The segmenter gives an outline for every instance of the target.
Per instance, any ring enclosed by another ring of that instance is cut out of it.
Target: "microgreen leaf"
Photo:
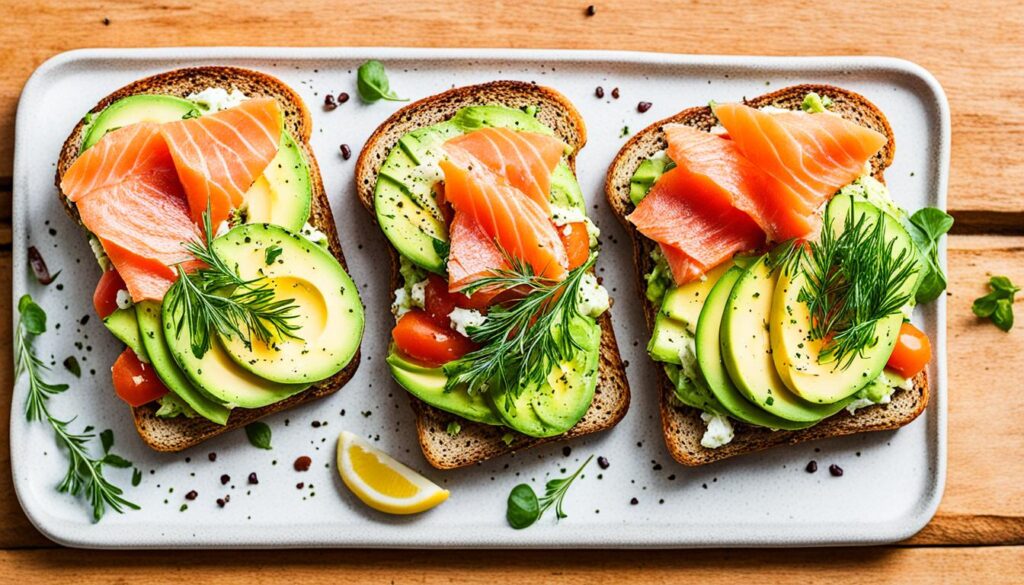
[[[516,529],[523,529],[533,524],[541,515],[539,501],[533,489],[527,484],[519,484],[513,488],[508,496],[506,518],[510,526]]]
[[[384,65],[378,60],[369,60],[359,67],[357,73],[357,90],[362,100],[367,103],[373,103],[382,99],[389,101],[409,101],[397,96],[390,88],[390,83]]]
[[[926,303],[935,300],[945,289],[947,285],[947,279],[940,266],[938,255],[938,243],[940,238],[951,229],[954,221],[952,216],[937,208],[926,207],[919,210],[913,214],[905,225],[918,250],[923,265],[915,295],[916,303]]]
[[[1012,327],[1014,322],[1014,317],[1012,307],[1015,295],[1021,288],[1014,285],[1006,276],[992,276],[989,281],[989,285],[992,290],[985,295],[976,299],[972,305],[972,311],[977,317],[990,319],[997,327],[1007,333]]]
[[[271,442],[272,434],[271,428],[265,423],[257,421],[246,425],[245,430],[249,442],[254,446],[261,449],[272,450]]]

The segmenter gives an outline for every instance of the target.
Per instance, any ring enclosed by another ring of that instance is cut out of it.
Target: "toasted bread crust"
[[[420,446],[429,464],[440,469],[450,469],[470,465],[494,457],[548,442],[571,438],[608,429],[618,423],[627,411],[630,397],[628,382],[617,346],[608,310],[597,320],[602,332],[599,365],[599,379],[592,405],[580,422],[562,436],[536,440],[516,433],[507,445],[502,438],[510,432],[507,428],[474,423],[426,404],[410,395],[415,415]],[[563,96],[552,89],[517,81],[499,81],[453,89],[418,101],[396,112],[370,136],[359,157],[356,171],[357,195],[375,222],[374,191],[378,172],[386,157],[402,135],[414,129],[439,123],[452,117],[460,108],[472,105],[498,104],[513,108],[539,106],[537,118],[553,129],[558,137],[573,147],[573,155],[568,158],[569,165],[575,172],[575,154],[585,145],[586,133],[583,121],[573,105]],[[389,244],[392,266],[391,289],[400,287],[397,251]],[[448,422],[460,422],[461,432],[453,437],[446,433]]]
[[[347,272],[347,267],[318,165],[309,143],[312,127],[311,115],[297,93],[275,77],[252,70],[230,67],[199,67],[170,71],[139,80],[118,90],[101,100],[90,112],[97,113],[121,98],[142,94],[160,94],[181,97],[212,87],[238,90],[250,97],[270,97],[276,99],[284,114],[285,126],[302,150],[310,168],[312,196],[309,223],[327,235],[330,251]],[[358,368],[361,354],[358,350],[347,366],[335,375],[286,400],[258,409],[234,409],[226,425],[220,425],[199,417],[190,419],[185,417],[167,418],[155,417],[157,406],[153,404],[133,408],[133,417],[137,431],[146,444],[157,451],[176,452],[196,445],[208,439],[269,415],[334,393],[350,380]],[[77,157],[84,136],[85,124],[84,118],[73,130],[63,146],[57,166],[57,193],[65,209],[74,220],[80,223],[76,208],[60,191],[60,179]]]
[[[734,424],[735,436],[731,443],[715,449],[707,449],[699,444],[705,428],[699,410],[683,405],[675,397],[674,388],[666,374],[660,377],[660,411],[665,442],[674,459],[684,465],[697,466],[779,445],[796,443],[863,432],[895,429],[910,423],[923,411],[928,402],[929,388],[927,375],[923,372],[914,378],[912,390],[896,390],[890,404],[871,406],[852,416],[844,411],[810,428],[798,431],[776,431],[739,423]],[[672,123],[686,124],[706,131],[717,123],[710,108],[705,106],[687,109],[645,128],[626,143],[610,165],[605,184],[606,197],[615,214],[632,239],[638,288],[641,298],[645,298],[646,286],[644,277],[653,267],[650,255],[656,244],[640,234],[626,218],[633,208],[629,195],[629,182],[640,162],[667,146],[662,126]],[[774,106],[787,109],[799,109],[806,94],[813,91],[834,101],[830,111],[882,133],[888,138],[887,143],[871,161],[874,178],[884,182],[884,171],[892,162],[895,150],[893,132],[883,113],[864,97],[851,91],[831,86],[810,84],[789,87],[745,101],[751,107]],[[658,307],[646,302],[644,312],[648,327],[652,331]]]

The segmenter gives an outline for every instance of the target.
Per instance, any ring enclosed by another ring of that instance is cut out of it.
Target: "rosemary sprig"
[[[832,220],[828,208],[825,213],[820,240],[802,245],[792,245],[796,252],[788,262],[803,272],[805,281],[797,299],[808,306],[811,318],[809,338],[825,340],[818,359],[823,363],[833,361],[843,370],[877,341],[876,328],[879,321],[899,311],[913,296],[913,291],[904,291],[904,284],[918,272],[915,258],[907,248],[895,253],[896,238],[886,240],[883,217],[877,216],[873,223],[867,214],[855,214],[852,205],[844,219],[843,232],[836,234],[830,228]]]
[[[525,296],[511,304],[492,306],[483,325],[467,327],[470,338],[482,347],[446,365],[445,372],[448,376],[447,390],[463,385],[470,393],[484,391],[492,384],[509,391],[510,395],[518,397],[524,388],[542,383],[555,364],[570,359],[582,346],[571,334],[570,324],[579,317],[579,289],[582,278],[593,265],[597,255],[592,255],[588,261],[571,271],[563,281],[556,281],[537,275],[529,264],[506,255],[509,268],[494,271],[493,275],[479,279],[464,290],[468,295],[483,289],[502,291],[514,289],[525,291]]]
[[[15,335],[15,374],[17,378],[24,374],[28,377],[28,395],[26,399],[25,412],[28,422],[41,421],[49,423],[54,431],[58,444],[66,450],[70,459],[68,469],[63,479],[57,486],[58,491],[76,496],[83,494],[92,506],[94,521],[100,521],[108,507],[121,514],[126,507],[137,511],[140,507],[123,497],[123,491],[104,476],[103,466],[126,467],[132,464],[109,451],[109,440],[105,441],[103,457],[95,458],[89,453],[89,444],[96,434],[88,431],[78,434],[71,432],[68,427],[75,419],[61,420],[49,412],[48,399],[67,390],[69,385],[48,383],[41,376],[50,369],[33,351],[32,343],[35,337],[46,331],[46,314],[27,294],[19,301],[18,308],[20,316]]]
[[[188,274],[180,264],[176,266],[178,277],[166,295],[172,313],[181,313],[175,334],[180,335],[184,326],[188,326],[192,352],[199,359],[210,349],[212,331],[228,339],[238,336],[246,347],[251,347],[253,337],[267,344],[273,337],[298,339],[294,332],[300,328],[292,320],[298,317],[298,308],[293,299],[276,299],[273,287],[265,276],[247,280],[240,277],[212,248],[213,234],[209,212],[203,214],[204,240],[186,243],[186,250],[206,266]]]

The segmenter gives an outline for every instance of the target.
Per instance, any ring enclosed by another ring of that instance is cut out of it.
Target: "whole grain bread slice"
[[[929,388],[926,373],[914,377],[912,389],[898,389],[893,395],[891,403],[865,408],[852,415],[844,411],[810,428],[798,431],[776,431],[739,423],[734,424],[736,437],[729,443],[713,450],[703,447],[700,442],[705,429],[698,410],[684,405],[676,399],[673,386],[666,374],[660,377],[660,410],[665,442],[674,459],[685,465],[696,466],[776,446],[870,431],[890,430],[909,424],[923,411],[928,402]],[[667,147],[662,126],[673,123],[684,124],[708,131],[717,123],[710,106],[691,108],[653,124],[637,134],[623,146],[609,168],[605,186],[607,198],[614,212],[632,239],[638,287],[642,298],[645,294],[645,276],[653,267],[651,252],[657,244],[640,234],[626,218],[634,207],[629,198],[630,179],[641,162]],[[863,96],[841,88],[825,85],[797,85],[743,101],[752,107],[771,106],[798,111],[807,93],[815,92],[832,100],[831,112],[880,132],[888,137],[887,145],[870,161],[874,178],[884,182],[884,171],[892,162],[895,146],[892,130],[882,112]],[[659,307],[646,302],[645,317],[651,329]]]
[[[250,97],[268,97],[276,99],[284,114],[284,125],[301,149],[309,165],[312,195],[309,223],[328,236],[329,249],[342,266],[347,269],[329,203],[316,160],[309,143],[312,130],[311,116],[300,96],[279,79],[257,71],[231,67],[199,67],[173,70],[136,81],[103,98],[90,112],[97,113],[121,98],[143,94],[159,94],[181,97],[210,88],[236,89]],[[164,418],[155,416],[157,406],[153,404],[133,408],[134,425],[144,442],[157,451],[174,452],[189,448],[217,435],[243,426],[260,418],[334,393],[349,381],[358,367],[360,356],[358,350],[348,365],[336,374],[281,402],[258,409],[233,409],[226,425],[220,425],[199,417]],[[81,224],[76,208],[60,191],[60,179],[78,156],[86,126],[84,118],[75,127],[63,145],[57,165],[57,195],[66,210],[74,220]]]
[[[536,439],[509,432],[508,428],[469,422],[459,417],[428,405],[410,395],[416,418],[419,443],[427,460],[438,469],[450,469],[470,465],[497,456],[555,440],[563,440],[609,429],[620,421],[628,409],[630,395],[628,383],[611,324],[610,310],[597,319],[601,332],[599,379],[591,407],[580,421],[565,434],[547,439]],[[374,192],[379,170],[390,151],[406,132],[448,120],[462,107],[477,105],[501,105],[512,108],[537,107],[537,118],[553,130],[560,139],[573,147],[573,154],[567,158],[569,166],[575,173],[575,155],[586,143],[586,130],[582,119],[573,105],[561,94],[549,88],[517,81],[497,81],[489,83],[452,89],[406,106],[387,119],[368,139],[359,157],[356,170],[357,196],[375,221]],[[393,290],[401,287],[397,250],[389,246],[392,268],[391,286]],[[453,436],[446,433],[449,422],[459,422],[462,431]]]

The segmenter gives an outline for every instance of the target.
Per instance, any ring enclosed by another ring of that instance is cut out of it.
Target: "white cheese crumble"
[[[301,231],[301,235],[315,244],[326,247],[328,243],[328,238],[326,234],[307,222],[304,225]]]
[[[461,334],[468,337],[469,335],[467,327],[477,327],[483,325],[486,321],[487,317],[475,310],[469,309],[464,309],[456,307],[449,313],[449,317],[452,328]]]
[[[718,448],[731,442],[734,437],[734,430],[732,424],[725,416],[703,412],[700,416],[706,425],[706,430],[701,440],[701,445],[706,448],[712,449]]]
[[[590,317],[596,317],[600,315],[608,309],[610,305],[610,298],[606,289],[598,283],[596,277],[592,274],[586,273],[581,278],[578,294],[579,296],[579,312]]]
[[[889,394],[885,394],[879,402],[875,402],[868,398],[858,398],[847,405],[846,409],[851,415],[855,415],[859,409],[864,408],[878,404],[887,404],[891,402],[891,393]]]
[[[234,107],[247,99],[245,94],[236,89],[232,89],[230,92],[222,88],[216,87],[211,87],[196,93],[189,94],[186,99],[195,103],[202,109],[204,114],[214,113]]]
[[[424,280],[413,284],[410,288],[410,300],[413,305],[420,308],[425,308],[425,289],[428,282],[425,278]]]
[[[551,205],[552,221],[556,226],[566,226],[563,230],[563,234],[569,235],[571,232],[567,225],[583,221],[589,237],[589,243],[592,248],[597,245],[600,234],[600,230],[586,215],[581,209],[573,207],[564,207]]]
[[[727,135],[728,133],[724,126],[723,127],[720,123],[715,125],[709,129],[709,133],[719,136]]]
[[[394,291],[395,298],[391,306],[391,311],[396,319],[401,317],[412,309],[411,298],[405,288],[399,288]]]
[[[769,114],[790,113],[805,113],[800,110],[791,110],[777,107],[773,105],[767,105],[758,109],[761,111]]]
[[[425,289],[427,282],[426,278],[424,280],[410,285],[407,283],[405,287],[399,288],[394,291],[395,299],[391,306],[391,311],[396,318],[400,318],[405,314],[414,308],[425,308]]]
[[[127,309],[133,306],[133,301],[128,291],[123,289],[117,291],[116,296],[116,303],[119,309]]]

